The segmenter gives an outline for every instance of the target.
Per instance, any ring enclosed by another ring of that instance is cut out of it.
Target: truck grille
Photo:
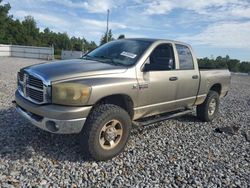
[[[40,104],[46,103],[46,93],[47,89],[42,80],[34,76],[23,72],[19,72],[18,75],[18,89],[21,95],[25,98],[35,103]]]
[[[42,80],[39,79],[31,75],[29,75],[29,78],[27,84],[28,82],[28,85],[41,89],[43,89],[43,84]]]

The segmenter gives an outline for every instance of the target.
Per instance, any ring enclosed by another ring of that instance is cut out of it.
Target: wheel
[[[86,155],[90,156],[96,160],[107,160],[112,158],[120,153],[124,148],[126,144],[129,137],[130,131],[132,126],[131,119],[127,112],[123,109],[118,106],[110,104],[101,104],[93,109],[93,110],[88,117],[86,122],[80,134],[80,143],[82,148]]]
[[[205,122],[209,122],[213,120],[216,116],[218,114],[219,106],[219,94],[217,92],[213,91],[209,91],[208,95],[207,95],[206,99],[202,104],[198,105],[196,109],[197,113],[197,117],[201,120]]]

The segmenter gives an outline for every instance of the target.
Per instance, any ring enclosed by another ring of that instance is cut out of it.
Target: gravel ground
[[[21,67],[42,62],[38,60],[15,58],[0,58],[0,187],[17,187],[38,186],[69,187],[85,186],[92,187],[124,187],[128,186],[139,187],[250,187],[250,144],[249,136],[250,108],[250,76],[232,75],[232,84],[230,92],[227,97],[221,100],[220,113],[219,117],[211,123],[202,123],[192,115],[188,115],[141,128],[134,128],[129,142],[124,152],[112,160],[105,162],[96,162],[86,158],[80,152],[75,135],[56,135],[45,132],[33,126],[19,116],[11,104],[16,86],[16,73]]]

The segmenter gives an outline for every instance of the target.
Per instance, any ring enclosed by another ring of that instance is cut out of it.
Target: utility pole
[[[107,24],[106,37],[106,42],[108,42],[108,38],[109,24],[109,12],[110,10],[108,8],[107,13]]]

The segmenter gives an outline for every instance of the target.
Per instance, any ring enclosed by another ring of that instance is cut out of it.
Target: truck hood
[[[72,60],[68,60],[58,61],[40,64],[30,66],[23,69],[22,71],[28,72],[28,73],[37,75],[47,81],[50,82],[58,81],[67,79],[72,79],[80,77],[94,76],[99,75],[112,74],[125,72],[127,70],[126,68],[122,66],[118,66],[100,62],[98,61],[79,59],[74,59]]]

